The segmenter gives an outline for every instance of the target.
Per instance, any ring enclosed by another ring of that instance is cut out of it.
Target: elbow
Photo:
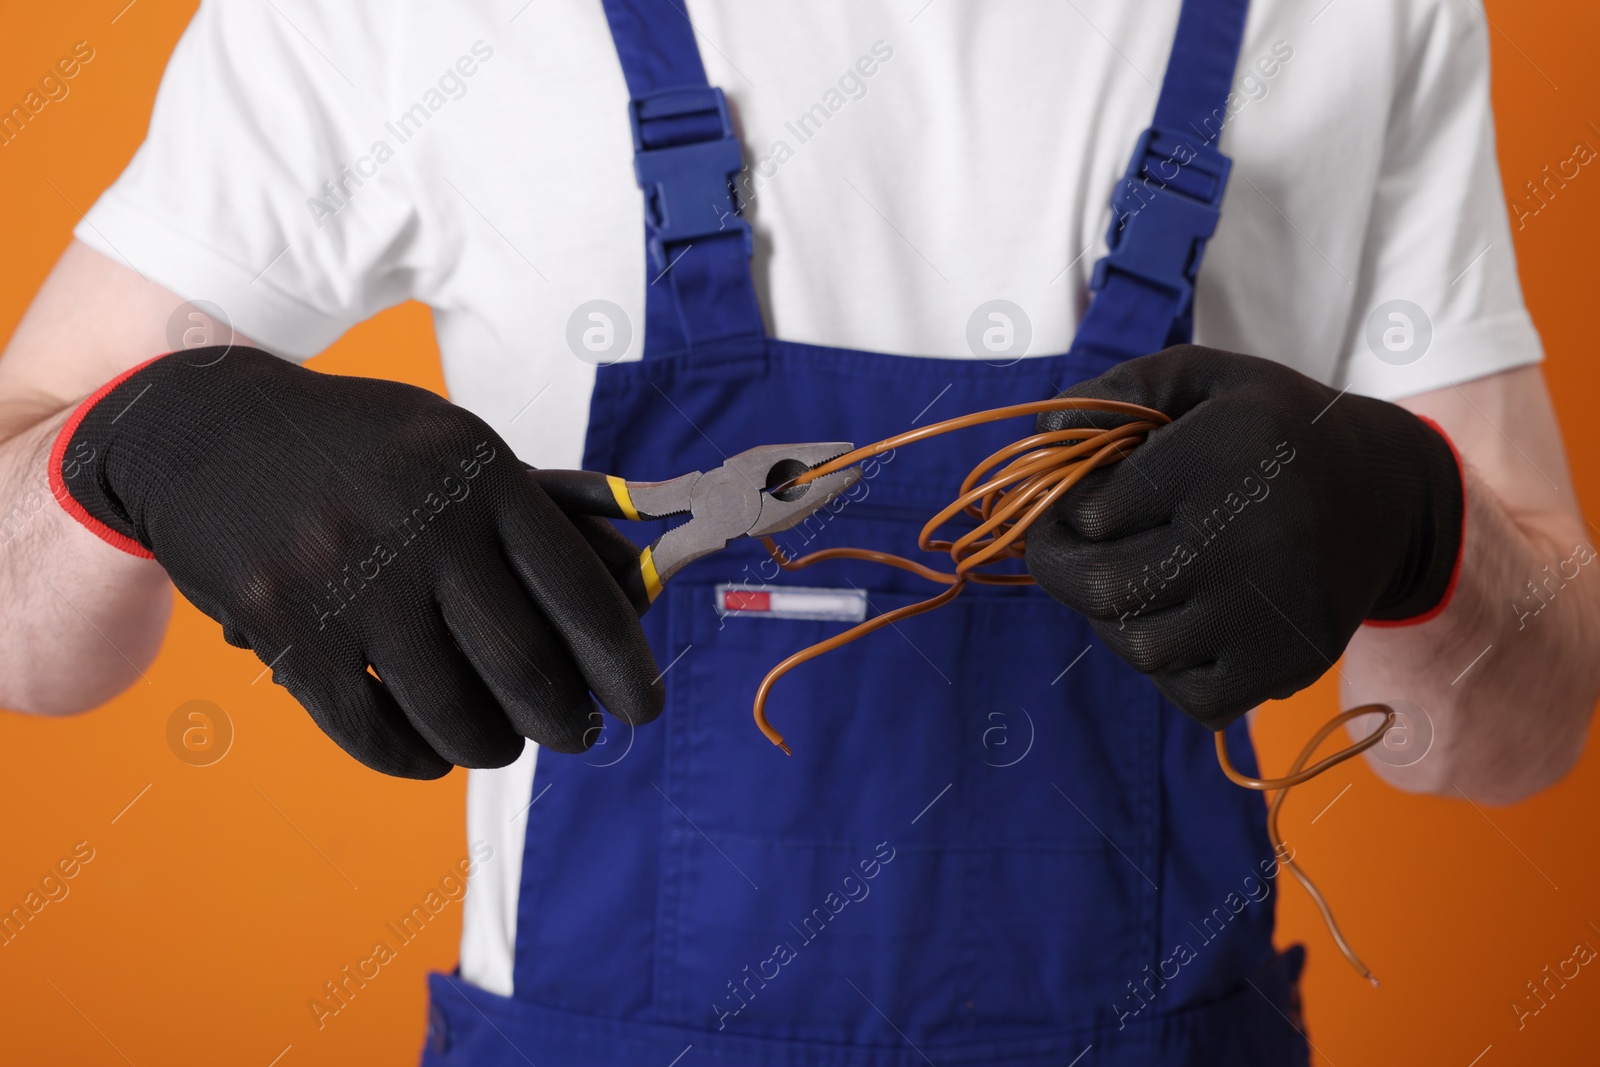
[[[1401,791],[1470,800],[1475,803],[1500,807],[1513,805],[1553,787],[1571,772],[1584,752],[1597,694],[1591,693],[1565,707],[1547,709],[1547,713],[1520,724],[1511,724],[1494,739],[1453,737],[1442,731],[1431,750],[1413,766],[1397,767],[1374,760],[1367,761],[1378,776]]]
[[[25,641],[0,649],[0,708],[43,717],[70,717],[97,709],[137,684],[147,684],[146,672],[152,666],[161,647],[171,598],[163,596],[153,600],[145,617],[132,620],[136,625],[110,626],[111,635],[91,631],[64,642],[57,640]]]
[[[1583,751],[1587,733],[1586,727],[1575,740],[1544,746],[1539,753],[1494,767],[1464,766],[1454,779],[1450,788],[1438,791],[1446,795],[1462,796],[1477,803],[1500,807],[1509,806],[1530,798],[1554,786],[1567,776],[1576,765]]]
[[[12,712],[39,717],[62,718],[78,715],[91,710],[100,705],[63,701],[52,696],[44,699],[36,699],[26,695],[18,697],[5,693],[0,695],[0,705]]]
[[[109,666],[92,677],[65,681],[59,674],[51,678],[12,674],[0,691],[0,706],[15,712],[43,717],[61,718],[79,715],[97,709],[110,701],[141,679],[141,673],[134,665],[125,663],[119,669]]]

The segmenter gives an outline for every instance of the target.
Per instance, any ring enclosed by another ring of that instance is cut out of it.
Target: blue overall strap
[[[730,338],[764,333],[750,272],[751,230],[741,213],[734,180],[743,168],[742,149],[733,131],[722,90],[709,87],[689,18],[673,0],[602,0],[630,94],[629,113],[633,137],[636,176],[644,194],[648,252],[645,357]]]
[[[1184,0],[1153,124],[1140,135],[1123,179],[1113,192],[1108,254],[1096,264],[1090,283],[1096,293],[1077,331],[1072,347],[1124,360],[1192,339],[1194,285],[1208,238],[1214,233],[1232,161],[1214,147],[1228,115],[1227,105],[1244,31],[1249,0]]]

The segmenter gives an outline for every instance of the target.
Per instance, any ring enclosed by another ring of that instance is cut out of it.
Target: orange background
[[[180,602],[165,648],[145,681],[97,712],[62,722],[0,714],[1,910],[8,910],[81,840],[95,856],[0,956],[0,1059],[7,1063],[138,1064],[401,1064],[415,1062],[425,1024],[424,971],[455,966],[461,906],[453,903],[319,1031],[306,1003],[465,857],[463,771],[427,785],[386,779],[361,769],[322,737],[288,696],[264,679],[252,654],[225,646],[211,621]],[[1282,896],[1282,939],[1308,942],[1307,1012],[1318,1063],[1505,1065],[1593,1062],[1600,979],[1587,968],[1520,1032],[1509,1003],[1542,968],[1568,957],[1579,940],[1600,947],[1599,756],[1592,750],[1567,780],[1539,797],[1509,809],[1476,810],[1459,800],[1406,797],[1349,764],[1300,789],[1285,813],[1284,832],[1334,903],[1346,931],[1385,983],[1374,993],[1338,957],[1304,894],[1291,887]],[[184,0],[12,5],[0,37],[0,101],[15,100],[75,42],[87,38],[98,53],[58,101],[0,154],[0,203],[5,203],[0,332],[9,335],[84,210],[118,174],[142,138],[163,64],[195,5]],[[1600,146],[1599,8],[1574,1],[1534,4],[1492,0],[1491,17],[1501,167],[1508,192],[1570,154],[1577,139]],[[1600,177],[1578,177],[1516,237],[1526,297],[1550,354],[1546,367],[1583,500],[1600,506],[1600,420],[1580,417],[1600,389],[1600,358],[1592,341],[1600,226]],[[427,310],[410,304],[360,327],[314,364],[325,371],[396,375],[442,390]],[[198,698],[221,706],[237,731],[230,752],[212,767],[187,766],[167,748],[167,723],[175,708]],[[1333,676],[1265,717],[1258,734],[1266,768],[1279,768],[1334,708]]]

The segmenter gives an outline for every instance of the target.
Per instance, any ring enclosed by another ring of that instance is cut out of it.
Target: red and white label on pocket
[[[723,617],[756,617],[861,623],[866,617],[868,608],[866,592],[851,588],[819,588],[726,583],[717,585],[714,590],[716,611]]]

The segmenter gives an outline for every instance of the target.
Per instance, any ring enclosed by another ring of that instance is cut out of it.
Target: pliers
[[[859,467],[847,467],[800,486],[787,486],[799,474],[852,450],[850,442],[758,446],[738,454],[708,472],[693,471],[662,482],[629,482],[613,475],[581,470],[538,470],[531,472],[545,492],[563,509],[612,519],[651,520],[689,513],[690,520],[666,531],[640,553],[637,568],[630,567],[618,578],[630,599],[642,610],[658,597],[664,584],[691,562],[723,549],[736,538],[769,536],[795,526],[857,482],[862,475]]]

